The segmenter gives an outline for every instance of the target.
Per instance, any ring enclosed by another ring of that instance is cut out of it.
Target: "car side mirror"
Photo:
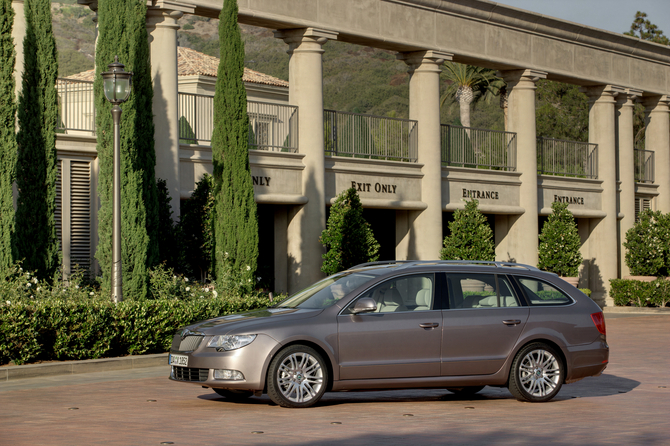
[[[352,314],[357,314],[373,312],[377,311],[377,306],[375,300],[369,297],[365,297],[358,300],[355,304],[352,310],[351,309]]]

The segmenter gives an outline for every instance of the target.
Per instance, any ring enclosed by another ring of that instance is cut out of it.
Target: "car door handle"
[[[505,320],[504,319],[503,324],[508,325],[517,325],[521,323],[521,321],[519,320]]]
[[[420,327],[425,329],[430,328],[435,328],[439,326],[439,323],[423,323],[419,324]]]

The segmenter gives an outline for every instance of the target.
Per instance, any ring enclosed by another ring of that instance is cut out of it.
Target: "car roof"
[[[348,271],[359,271],[374,272],[378,274],[391,273],[397,273],[403,271],[419,271],[436,270],[457,272],[461,271],[474,272],[484,272],[517,273],[522,271],[539,272],[546,274],[551,274],[529,265],[511,262],[480,261],[460,260],[390,260],[364,263],[352,267]]]

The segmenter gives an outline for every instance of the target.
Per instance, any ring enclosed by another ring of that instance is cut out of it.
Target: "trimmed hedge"
[[[670,301],[670,281],[663,278],[659,278],[651,282],[647,282],[625,279],[610,279],[610,295],[613,299],[616,306],[654,307],[653,306],[663,307],[667,306]]]
[[[116,305],[106,299],[98,298],[77,301],[56,299],[10,302],[4,301],[0,303],[0,365],[12,361],[16,364],[45,360],[76,360],[136,354],[161,353],[169,350],[174,333],[180,327],[202,320],[227,314],[269,306],[270,302],[266,295],[257,294],[243,297],[228,297],[196,298],[187,300],[165,299],[122,302]]]

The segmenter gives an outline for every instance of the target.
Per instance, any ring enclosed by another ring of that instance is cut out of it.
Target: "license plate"
[[[169,357],[169,365],[185,367],[189,366],[188,365],[188,356],[182,355],[174,355],[170,354]]]

